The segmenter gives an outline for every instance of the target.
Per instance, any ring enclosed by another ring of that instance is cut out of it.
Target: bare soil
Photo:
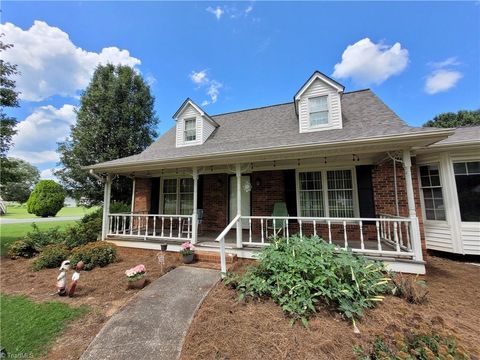
[[[322,309],[311,319],[308,329],[299,324],[291,326],[279,307],[271,301],[262,301],[252,300],[245,302],[239,302],[236,292],[219,283],[209,294],[198,311],[189,329],[183,348],[181,359],[326,359],[354,359],[353,346],[366,346],[378,335],[390,335],[411,326],[420,326],[441,329],[447,333],[453,333],[458,339],[461,346],[474,358],[480,358],[480,266],[429,256],[428,260],[426,280],[429,288],[428,301],[421,305],[413,305],[400,298],[389,296],[379,306],[367,312],[364,318],[356,324],[362,333],[354,334],[351,323],[344,320],[338,315],[326,309]]]
[[[73,306],[88,305],[91,310],[88,314],[71,322],[63,333],[54,342],[44,358],[53,360],[78,359],[108,319],[134,297],[138,290],[127,290],[127,283],[124,271],[138,264],[145,264],[147,271],[147,277],[149,281],[153,281],[168,271],[181,264],[181,260],[178,253],[166,253],[163,271],[155,253],[141,254],[124,253],[120,250],[120,260],[103,268],[96,268],[90,271],[82,271],[80,279],[73,298],[59,297],[56,293],[56,278],[58,274],[58,269],[46,269],[39,271],[32,271],[31,260],[20,259],[14,260],[2,258],[0,264],[0,288],[2,292],[8,294],[25,295],[36,301],[61,301]],[[67,275],[67,287],[73,273],[71,269]]]

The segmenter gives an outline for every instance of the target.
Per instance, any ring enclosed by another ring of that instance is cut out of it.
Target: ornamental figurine
[[[75,271],[72,276],[72,283],[69,290],[68,295],[69,297],[73,297],[78,281],[80,277],[80,271],[83,269],[84,265],[83,261],[81,261],[77,263],[75,267]]]
[[[60,273],[57,277],[57,292],[59,296],[64,296],[67,294],[66,289],[66,274],[70,267],[70,261],[68,260],[64,260],[66,261],[63,261],[59,269]]]

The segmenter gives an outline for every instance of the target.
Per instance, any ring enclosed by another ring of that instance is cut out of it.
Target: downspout
[[[97,174],[98,173],[95,173],[93,169],[90,169],[89,172],[89,174],[97,179],[103,183],[105,182],[105,179]]]
[[[392,159],[393,163],[394,181],[394,186],[395,202],[396,212],[396,216],[399,216],[399,211],[398,192],[397,178],[396,167],[396,163],[397,161],[401,163],[403,162],[400,160],[398,160],[388,152],[388,156]]]

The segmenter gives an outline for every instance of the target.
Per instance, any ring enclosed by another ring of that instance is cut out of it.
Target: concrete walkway
[[[179,357],[185,336],[196,310],[209,291],[220,278],[220,271],[182,266],[173,270],[150,284],[133,299],[118,313],[111,318],[97,335],[82,356],[81,360],[113,359],[118,360],[146,359],[173,360]]]
[[[40,218],[0,218],[0,224],[12,224],[29,223],[54,222],[65,221],[74,220],[78,220],[82,218],[82,216],[63,216],[61,217],[50,217],[44,218],[38,217]]]

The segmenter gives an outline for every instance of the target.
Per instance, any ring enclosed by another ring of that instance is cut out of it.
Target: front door
[[[241,176],[241,197],[242,209],[241,213],[245,216],[250,216],[251,212],[251,191],[250,176]],[[229,221],[230,223],[237,214],[237,176],[230,176],[229,193]],[[242,219],[242,228],[247,230],[249,224],[248,219]],[[232,227],[236,228],[236,224]]]

